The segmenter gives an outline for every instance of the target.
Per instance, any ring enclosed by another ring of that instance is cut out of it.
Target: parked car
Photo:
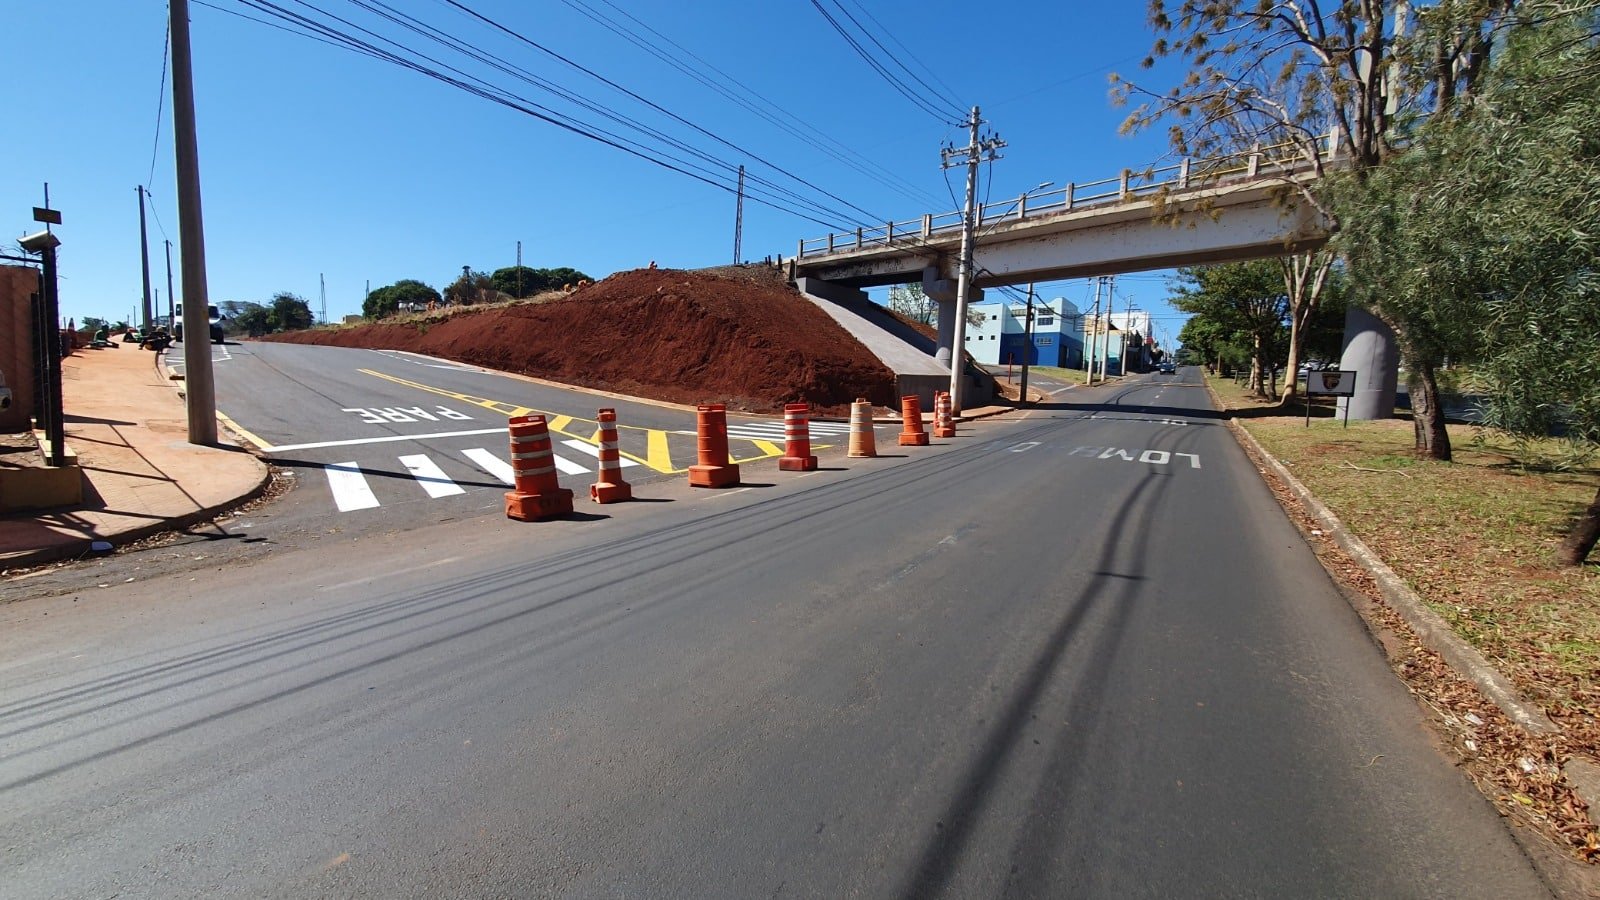
[[[1157,366],[1159,372],[1167,374],[1173,374],[1176,370],[1176,365],[1170,361],[1164,361]]]

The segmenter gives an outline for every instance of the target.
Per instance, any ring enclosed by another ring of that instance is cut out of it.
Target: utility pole
[[[1025,327],[1024,357],[1021,370],[1020,383],[1019,404],[1026,404],[1028,399],[1027,390],[1030,358],[1034,350],[1033,341],[1034,311],[1034,283],[1030,282],[1028,288]]]
[[[741,165],[738,170],[738,178],[733,255],[733,264],[737,266],[741,261],[742,250],[741,246],[742,240],[742,219],[744,200],[745,166]]]
[[[973,257],[977,223],[975,217],[977,173],[980,162],[1000,159],[998,150],[1006,144],[996,135],[980,139],[979,130],[982,124],[979,107],[973,106],[969,121],[969,144],[962,148],[946,147],[941,152],[943,169],[966,165],[967,175],[956,304],[955,338],[950,361],[951,385],[949,391],[952,415],[959,415],[963,409],[962,395],[965,367],[965,336],[967,311],[973,273]]]
[[[327,325],[325,277],[323,273],[319,273],[320,312],[322,324]]]
[[[169,24],[171,39],[175,162],[179,212],[182,278],[185,299],[184,330],[191,338],[184,343],[186,398],[189,442],[211,446],[218,442],[209,322],[209,308],[194,101],[188,0],[169,0]]]
[[[1107,311],[1107,324],[1108,328],[1106,342],[1105,352],[1102,359],[1102,381],[1107,380],[1109,376],[1109,329],[1114,328],[1114,302],[1115,298],[1114,289],[1114,277],[1107,277],[1106,307]],[[1119,369],[1123,364],[1119,355]]]
[[[516,292],[518,300],[522,298],[523,294],[522,251],[522,243],[519,239],[516,243],[516,258],[517,288]]]
[[[171,260],[171,240],[164,240],[166,267],[166,282],[167,280],[169,314],[167,327],[169,333],[175,333],[176,317],[176,309]]]
[[[139,216],[141,248],[142,294],[142,307],[141,332],[147,332],[151,329],[153,309],[149,267],[145,203],[146,191],[142,185],[136,187],[139,203]]]
[[[1087,372],[1086,383],[1092,386],[1095,382],[1095,368],[1098,355],[1099,337],[1102,327],[1100,316],[1101,290],[1103,277],[1095,276],[1093,283],[1095,289],[1093,311],[1090,321],[1089,346],[1086,358],[1086,366]]]

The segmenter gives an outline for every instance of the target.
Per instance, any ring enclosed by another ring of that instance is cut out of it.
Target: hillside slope
[[[273,335],[268,340],[415,352],[576,385],[680,403],[724,402],[734,409],[775,413],[786,402],[809,401],[825,412],[840,414],[858,396],[882,406],[894,406],[894,375],[834,321],[787,286],[677,270],[649,269],[620,273],[553,302],[461,311],[427,320],[395,324],[375,324]]]

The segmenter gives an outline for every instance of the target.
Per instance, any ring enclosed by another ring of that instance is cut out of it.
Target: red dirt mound
[[[298,332],[271,336],[270,340],[364,348],[405,350],[581,386],[682,403],[725,402],[732,408],[764,413],[780,411],[784,402],[809,401],[825,413],[847,413],[849,402],[863,396],[884,407],[895,403],[894,375],[831,318],[792,289],[677,270],[647,269],[620,273],[556,301],[456,313],[440,320]]]

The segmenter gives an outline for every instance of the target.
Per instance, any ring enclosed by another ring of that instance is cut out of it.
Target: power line
[[[927,99],[905,84],[876,60],[818,0],[810,0],[813,6],[854,51],[876,72],[900,94],[920,109],[942,123],[949,124],[948,112],[940,112],[939,104]]]
[[[167,69],[171,37],[170,29],[165,32],[164,37],[158,106],[155,123],[150,169],[145,184],[148,185],[153,179],[159,147],[159,141],[164,108],[164,101],[167,90]]]
[[[478,49],[447,33],[397,10],[378,0],[348,0],[353,4],[409,30],[567,101],[648,136],[723,169],[730,175],[740,167],[735,163],[720,159],[639,121],[596,102],[591,101],[498,56]],[[819,214],[846,220],[853,219],[849,213],[810,200],[790,189],[763,177],[752,174],[752,180],[768,187],[792,201],[811,208]],[[711,175],[708,170],[678,158],[684,164]],[[624,139],[620,135],[590,125],[608,136]],[[480,83],[492,87],[481,79],[473,78]]]
[[[924,63],[903,43],[894,35],[894,30],[886,27],[864,6],[857,0],[851,0],[852,4],[889,37],[891,41],[902,49],[908,57],[932,77],[947,93],[941,95],[956,108],[961,109],[965,108],[965,104],[956,99],[957,92],[946,83],[940,79],[935,71]]]
[[[341,31],[337,28],[287,9],[269,0],[235,0],[250,8],[296,26],[281,29],[400,66],[584,137],[725,191],[732,193],[735,188],[718,180],[704,169],[660,151],[650,151],[633,142],[536,103],[396,42],[355,25],[350,26],[435,65],[456,73],[459,77],[452,76],[422,62],[407,58]],[[839,223],[828,221],[795,209],[781,202],[749,192],[751,200],[829,228],[840,228]],[[351,23],[302,0],[294,1],[335,21]],[[262,21],[249,16],[240,16],[253,21]]]
[[[882,44],[872,32],[868,29],[838,0],[832,0],[833,4],[889,59],[927,91],[930,96],[958,111],[963,109],[962,104],[934,88],[902,62],[897,55]]]
[[[599,0],[650,34],[656,40],[650,40],[633,29],[597,10],[585,0],[562,0],[565,4],[670,66],[801,141],[914,202],[929,203],[932,195],[788,111],[784,104],[776,103],[610,0]],[[677,54],[665,52],[658,44],[665,44],[677,50]],[[698,63],[701,69],[686,63],[683,56]],[[707,70],[721,78],[706,74]]]
[[[560,54],[514,30],[469,8],[456,0],[442,0],[450,5],[494,28],[580,71],[639,102],[728,147],[746,155],[812,189],[866,215],[869,221],[881,220],[881,218],[838,196],[727,140],[598,73]]]

